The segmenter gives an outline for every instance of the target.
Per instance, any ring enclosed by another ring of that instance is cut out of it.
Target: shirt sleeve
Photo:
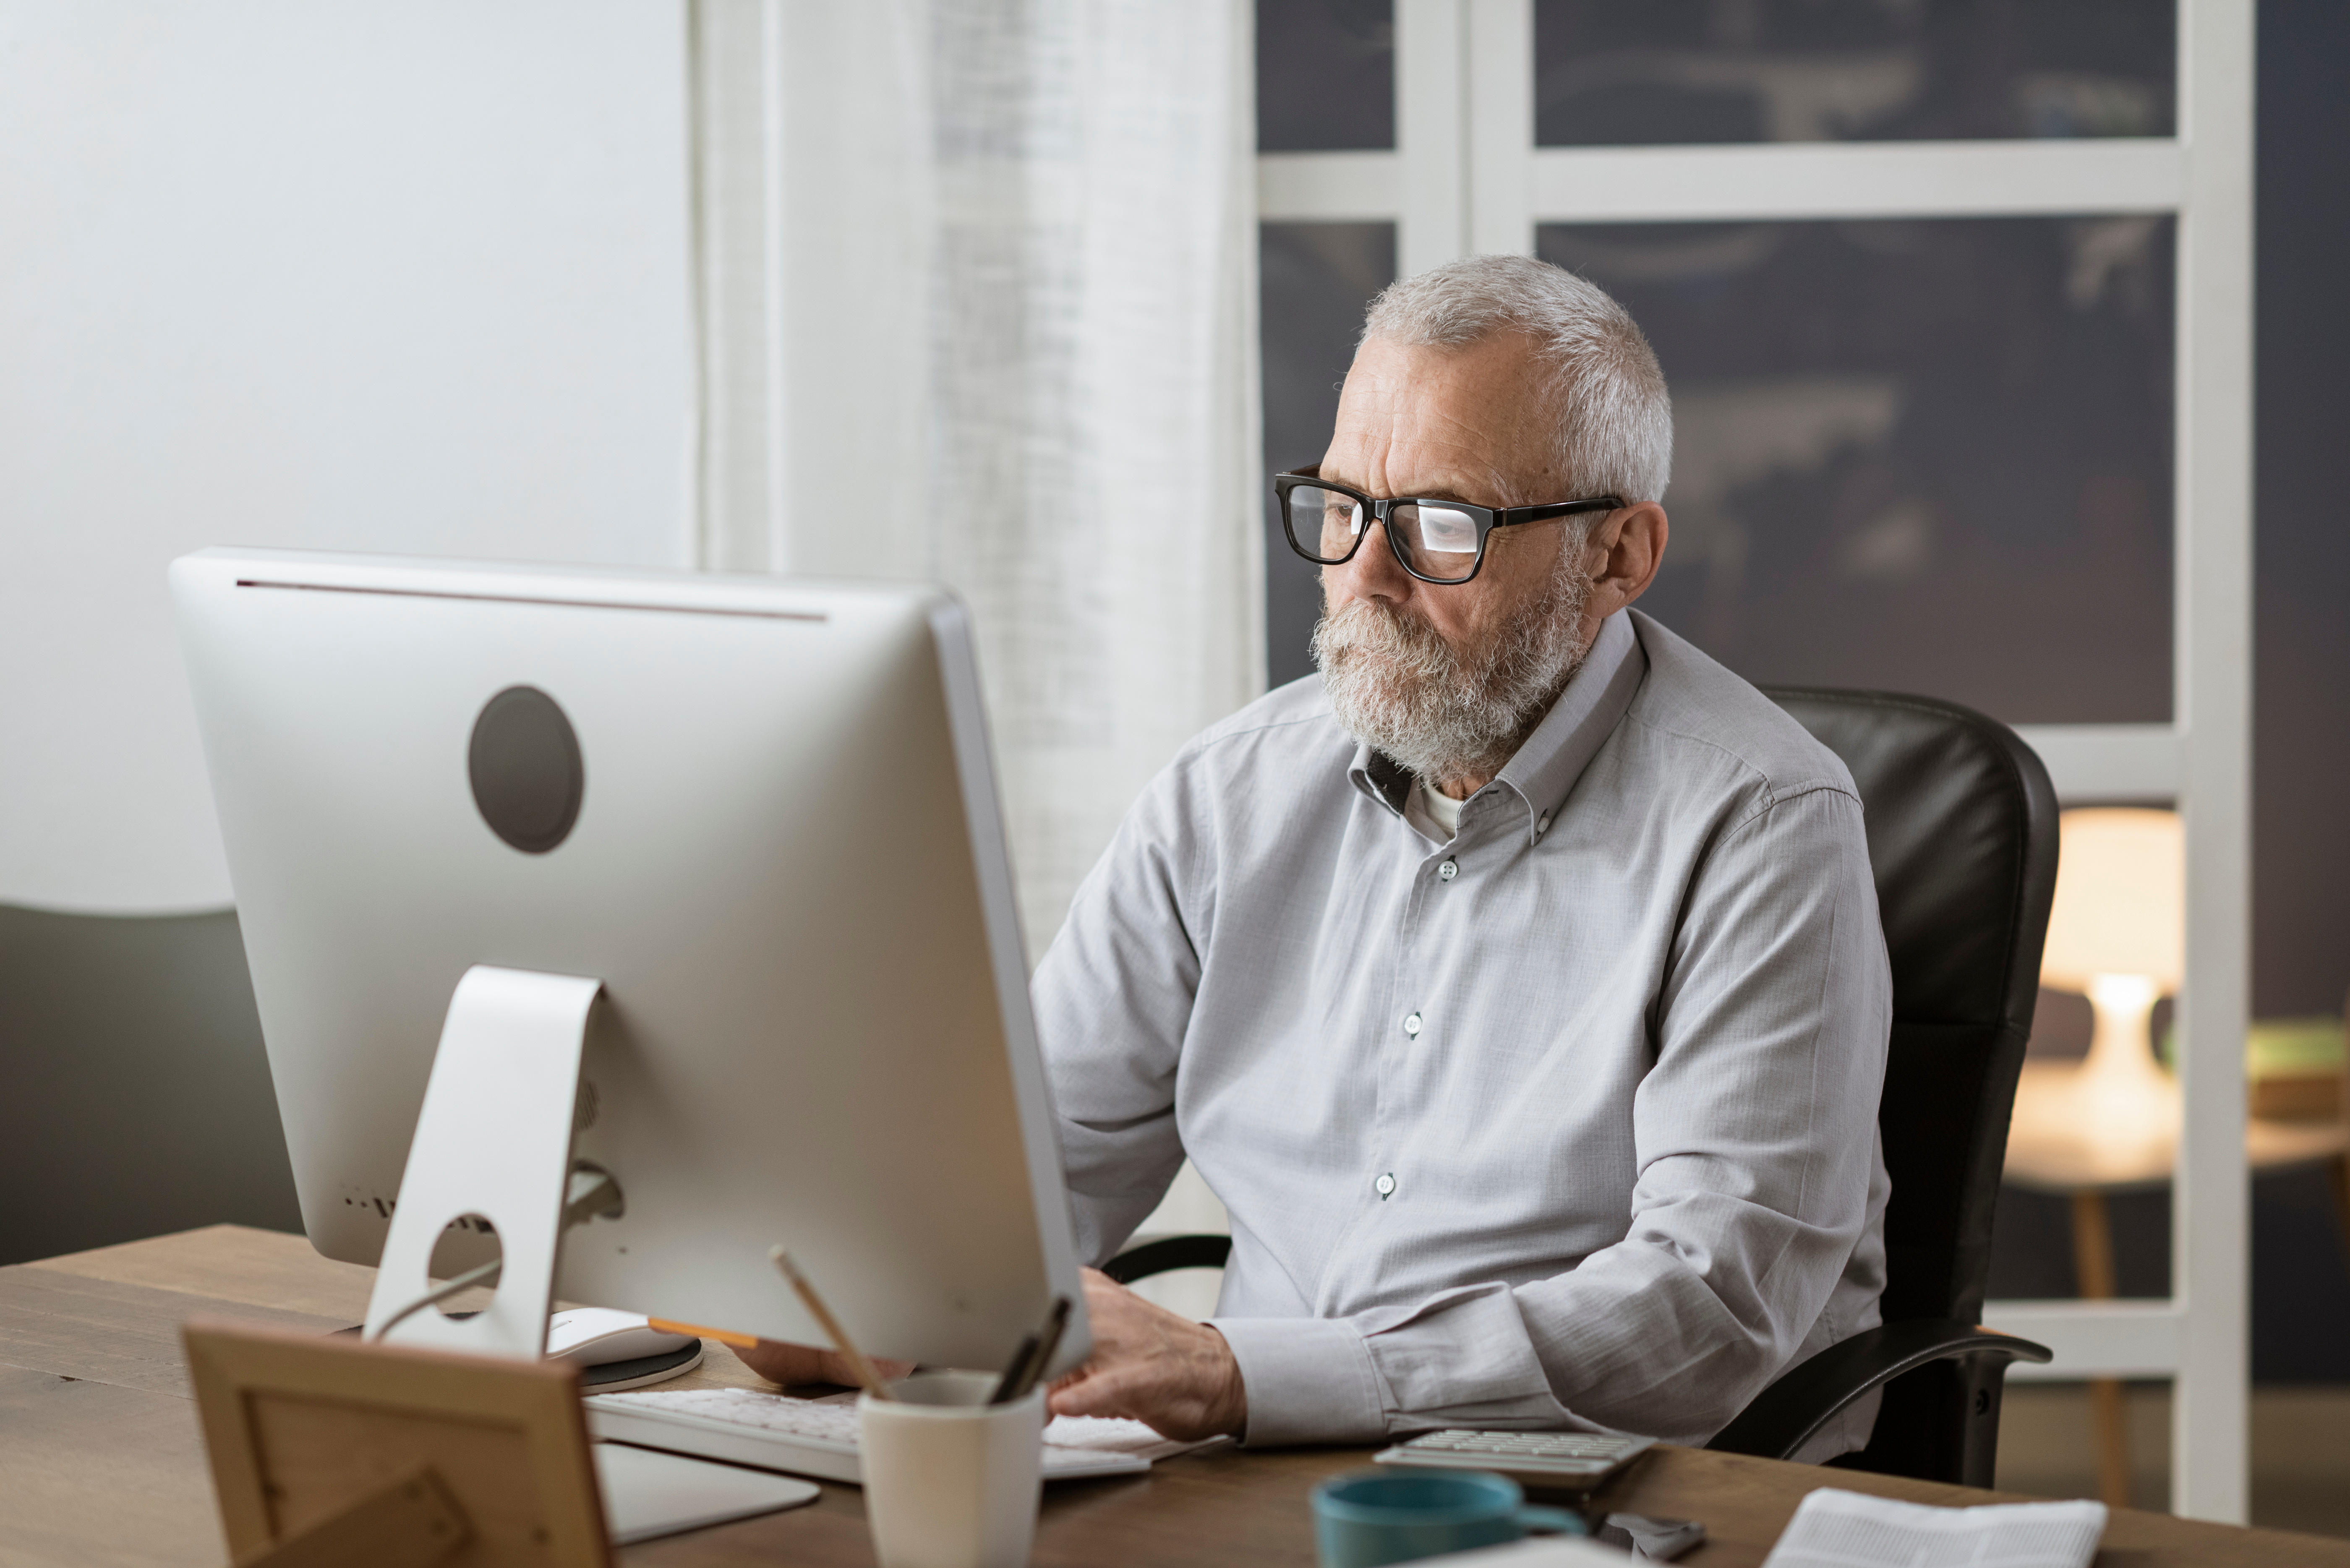
[[[1397,1431],[1447,1426],[1604,1428],[1700,1443],[1722,1427],[1802,1350],[1819,1348],[1876,1322],[1825,1323],[1822,1314],[1885,1195],[1875,1131],[1891,1019],[1890,981],[1857,800],[1828,786],[1781,797],[1726,828],[1693,877],[1655,1004],[1656,1061],[1633,1099],[1638,1171],[1626,1237],[1550,1279],[1467,1285],[1417,1302],[1326,1322],[1218,1318],[1248,1386],[1250,1444],[1369,1440]]]
[[[1195,924],[1207,915],[1186,892],[1201,856],[1180,758],[1148,787],[1075,896],[1068,916],[1032,980],[1041,1051],[1052,1091],[1076,1250],[1081,1259],[1097,1265],[1112,1256],[1162,1199],[1185,1158],[1174,1111],[1177,1068],[1201,971]]]

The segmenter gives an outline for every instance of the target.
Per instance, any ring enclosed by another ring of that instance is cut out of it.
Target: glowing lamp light
[[[2146,1158],[2174,1145],[2179,1118],[2178,1087],[2155,1060],[2149,1023],[2157,1000],[2178,988],[2184,973],[2184,836],[2175,811],[2127,808],[2078,808],[2063,813],[2058,877],[2042,969],[2043,985],[2086,994],[2096,1013],[2092,1045],[2072,1085],[2067,1114],[2083,1118],[2082,1129],[2120,1154],[2120,1146],[2142,1142]]]

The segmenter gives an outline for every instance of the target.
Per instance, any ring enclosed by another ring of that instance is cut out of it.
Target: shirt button
[[[1416,1012],[1408,1015],[1403,1023],[1404,1031],[1408,1036],[1416,1038],[1420,1032],[1422,1024],[1421,1015]]]
[[[1449,858],[1442,862],[1438,869],[1438,874],[1440,880],[1449,881],[1458,876],[1459,868],[1455,860]]]
[[[1538,836],[1546,831],[1551,820],[1549,813],[1544,813],[1538,816],[1535,825],[1535,832]]]
[[[1375,1184],[1376,1189],[1382,1199],[1390,1197],[1397,1188],[1396,1178],[1390,1173],[1379,1176]]]

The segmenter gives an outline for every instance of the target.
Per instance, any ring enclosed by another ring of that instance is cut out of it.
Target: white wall
[[[691,566],[691,319],[684,5],[675,0],[8,0],[0,8],[0,900],[109,911],[224,904],[230,894],[168,614],[163,569],[172,556],[213,542]]]

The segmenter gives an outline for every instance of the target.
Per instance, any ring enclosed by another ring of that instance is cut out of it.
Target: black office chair
[[[296,1231],[303,1228],[236,918],[232,911],[152,917],[99,917],[0,906],[0,1263],[11,1263],[222,1221]]]
[[[1864,800],[1867,837],[1894,984],[1894,1020],[1879,1119],[1893,1189],[1886,1220],[1888,1282],[1881,1302],[1882,1325],[1838,1343],[1784,1372],[1711,1442],[1714,1449],[1784,1459],[1845,1406],[1881,1385],[1885,1399],[1869,1446],[1835,1462],[1849,1468],[1978,1486],[1992,1484],[2003,1375],[2011,1360],[2048,1361],[2044,1346],[1978,1327],[1988,1272],[1994,1208],[2012,1102],[2036,999],[2039,964],[2055,877],[2058,838],[2055,797],[2041,761],[2005,726],[1956,704],[1898,694],[1775,688],[1768,693],[1846,763]],[[1222,1267],[1230,1251],[1224,1236],[1180,1236],[1147,1242],[1112,1259],[1105,1272],[1124,1282],[1181,1267]]]

